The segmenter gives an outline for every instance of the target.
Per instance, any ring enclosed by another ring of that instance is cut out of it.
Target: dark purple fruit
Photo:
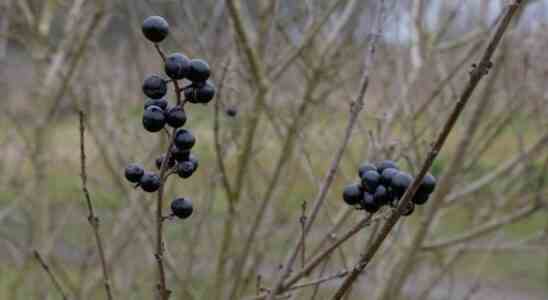
[[[144,174],[144,170],[142,166],[137,164],[129,164],[125,169],[125,176],[128,181],[132,183],[136,183],[140,181],[141,178]]]
[[[411,184],[413,180],[413,177],[407,173],[402,171],[400,171],[392,178],[392,182],[391,186],[393,191],[396,196],[396,197],[401,198],[404,194],[407,189]]]
[[[342,194],[344,202],[349,205],[353,206],[361,203],[363,196],[363,192],[361,189],[359,184],[350,184],[345,187]]]
[[[184,55],[180,53],[175,53],[166,57],[165,66],[165,71],[166,75],[175,80],[180,80],[186,78],[190,72],[191,66],[190,60]]]
[[[189,102],[194,103],[201,103],[205,104],[210,102],[214,97],[216,93],[216,89],[214,85],[208,81],[205,84],[200,87],[194,87],[193,94],[186,98]]]
[[[159,99],[165,96],[167,92],[167,84],[166,80],[161,77],[157,75],[150,75],[145,78],[142,87],[143,93],[147,96],[153,99]]]
[[[193,211],[193,206],[191,200],[188,198],[177,198],[172,201],[171,206],[172,214],[178,217],[178,218],[185,219],[192,215]]]
[[[386,169],[392,168],[393,169],[399,170],[399,168],[395,161],[389,160],[384,160],[376,164],[376,166],[378,170],[379,173],[381,173]]]
[[[199,59],[192,59],[190,62],[190,70],[188,74],[187,79],[193,82],[205,82],[210,76],[210,68],[208,64],[205,60]]]
[[[194,146],[195,142],[195,137],[189,130],[181,128],[176,131],[175,136],[174,143],[176,147],[182,150],[189,150]]]
[[[380,176],[378,172],[373,170],[365,172],[361,178],[362,189],[363,189],[368,192],[373,193],[375,192],[380,183]]]
[[[412,200],[412,202],[416,204],[417,205],[421,205],[425,204],[428,200],[430,196],[431,195],[420,192],[417,191],[414,196]]]
[[[373,195],[374,197],[374,202],[379,206],[381,206],[389,204],[391,200],[390,197],[390,196],[387,190],[384,185],[379,185],[375,191]]]
[[[398,172],[398,170],[393,168],[386,168],[388,169],[384,169],[381,174],[380,182],[382,185],[389,186],[392,184],[392,179]]]
[[[158,169],[159,170],[160,170],[163,162],[166,156],[164,153],[163,155],[159,157],[155,160],[155,164]],[[171,156],[168,162],[167,169],[170,169],[174,167],[176,162],[175,163],[175,159]]]
[[[189,160],[184,160],[186,161],[182,161],[178,162],[177,167],[177,174],[182,178],[187,178],[191,177],[197,168],[197,164],[193,161]]]
[[[165,99],[149,99],[145,102],[144,107],[144,109],[148,108],[150,106],[157,106],[161,108],[162,110],[166,110],[168,105],[168,101]]]
[[[158,190],[161,184],[160,176],[156,174],[149,172],[145,172],[143,176],[141,178],[139,184],[142,189],[147,192],[154,192]]]
[[[374,196],[371,194],[367,192],[366,191],[363,195],[360,205],[366,212],[370,213],[374,213],[378,211],[380,207],[374,200]]]
[[[145,129],[150,132],[157,132],[163,129],[165,125],[165,118],[164,111],[160,107],[156,106],[150,106],[144,111],[143,115],[142,122]]]
[[[429,173],[427,173],[424,177],[419,188],[417,193],[421,193],[423,194],[430,195],[434,190],[436,186],[436,178]]]
[[[150,16],[145,19],[142,25],[142,31],[145,37],[149,40],[155,43],[159,43],[165,39],[169,32],[169,25],[166,20],[162,17],[158,16]]]
[[[230,117],[236,117],[238,113],[238,110],[234,107],[230,107],[225,110],[226,115]]]
[[[186,123],[187,119],[186,113],[185,112],[181,107],[177,106],[169,109],[166,113],[166,123],[170,126],[174,128],[182,127]]]
[[[172,155],[172,157],[177,161],[184,161],[189,159],[190,151],[191,150],[184,150],[179,148],[175,146],[174,145],[171,151]]]
[[[360,178],[363,178],[363,176],[366,172],[371,171],[377,171],[377,168],[372,164],[368,162],[365,162],[361,164],[358,170],[358,174]]]

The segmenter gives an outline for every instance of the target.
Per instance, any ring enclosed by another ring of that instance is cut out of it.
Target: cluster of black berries
[[[196,141],[195,136],[187,129],[182,128],[188,120],[184,107],[186,102],[207,104],[214,98],[216,91],[215,86],[208,80],[210,76],[210,68],[207,62],[201,59],[190,59],[182,53],[176,53],[166,56],[158,48],[164,60],[164,70],[169,80],[159,75],[150,75],[146,77],[142,86],[143,93],[149,98],[145,103],[142,123],[145,130],[149,132],[159,132],[166,128],[166,125],[173,128],[172,145],[168,153],[163,155],[156,159],[155,164],[161,174],[168,174],[176,173],[182,178],[189,178],[198,169],[198,159],[191,151]],[[145,171],[143,167],[137,164],[131,164],[125,168],[125,178],[139,187],[146,192],[157,192],[162,183],[161,175],[151,172]],[[164,18],[157,16],[147,17],[142,26],[142,32],[147,39],[156,44],[164,40],[169,32],[169,25]],[[180,218],[187,218],[193,213],[192,202],[187,198],[176,198],[171,205],[172,214]],[[172,83],[178,100],[176,104],[170,107],[169,103],[166,98],[169,83]],[[179,88],[179,83],[185,79],[188,83],[185,87]],[[180,101],[182,93],[185,101]]]
[[[348,185],[344,188],[343,195],[343,199],[347,204],[364,210],[370,213],[375,213],[383,206],[387,205],[395,207],[413,181],[415,179],[409,174],[400,170],[396,163],[390,160],[386,160],[373,164],[365,162],[360,166],[358,171],[361,182]],[[418,190],[412,200],[402,213],[405,217],[413,213],[415,205],[421,205],[426,203],[434,189],[436,185],[436,178],[428,173],[424,178]]]

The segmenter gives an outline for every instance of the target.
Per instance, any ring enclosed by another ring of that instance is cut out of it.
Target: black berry
[[[193,134],[188,130],[180,128],[176,131],[175,136],[174,143],[177,148],[184,150],[189,150],[194,146],[195,142],[195,138]]]
[[[395,161],[389,160],[384,160],[376,164],[376,166],[378,170],[379,173],[382,173],[385,169],[389,169],[390,168],[398,170],[399,168]]]
[[[177,174],[182,178],[187,178],[191,177],[197,168],[197,164],[193,161],[189,160],[184,160],[186,161],[182,161],[178,162],[177,167]]]
[[[374,197],[374,202],[379,206],[387,205],[391,200],[389,194],[387,190],[384,185],[379,185],[375,191],[373,195]]]
[[[392,184],[392,179],[398,172],[398,170],[393,168],[387,168],[382,171],[380,181],[382,185],[389,186]]]
[[[369,171],[377,171],[377,168],[372,164],[368,162],[365,162],[361,164],[358,170],[358,174],[361,179],[365,173]]]
[[[426,203],[431,195],[427,194],[417,191],[414,196],[412,200],[413,202],[414,203],[418,205],[422,205]]]
[[[142,25],[142,31],[145,37],[152,42],[157,43],[163,41],[169,32],[169,25],[165,19],[159,16],[150,16],[145,19]]]
[[[375,192],[380,182],[380,176],[378,172],[373,170],[364,173],[361,179],[362,179],[362,188],[366,191],[373,193]]]
[[[427,195],[431,194],[434,190],[436,185],[436,178],[429,173],[424,176],[424,177],[419,187],[418,192],[419,193],[425,194]]]
[[[181,149],[175,146],[171,149],[172,157],[177,161],[184,161],[189,159],[190,151],[191,150],[185,149]]]
[[[216,91],[216,89],[214,85],[208,81],[205,84],[200,87],[196,87],[194,90],[194,94],[189,98],[186,98],[192,103],[208,103],[214,98]]]
[[[345,187],[343,191],[343,199],[345,203],[349,205],[353,205],[360,204],[361,201],[363,197],[363,192],[361,189],[359,184],[350,184]]]
[[[190,71],[190,65],[191,67],[190,60],[186,56],[180,53],[175,53],[166,57],[165,67],[165,71],[166,75],[173,79],[178,80],[182,79],[187,77]]]
[[[158,190],[161,184],[160,176],[156,174],[149,172],[145,172],[143,176],[141,177],[140,182],[140,186],[144,191],[149,192],[154,192]]]
[[[144,173],[144,171],[143,167],[137,164],[131,164],[126,167],[125,171],[125,175],[126,179],[130,182],[135,183],[139,182]]]
[[[192,215],[193,211],[193,206],[191,200],[187,198],[177,198],[173,200],[171,204],[171,208],[173,215],[177,216],[178,218],[185,219]]]
[[[145,78],[142,88],[144,94],[149,97],[153,99],[159,99],[165,96],[167,92],[167,84],[166,80],[161,77],[157,75],[150,75]]]
[[[165,125],[165,118],[164,111],[160,107],[156,106],[149,106],[144,112],[142,120],[143,125],[146,130],[150,132],[157,132],[163,129]]]
[[[391,184],[394,194],[399,198],[401,198],[407,189],[411,184],[413,180],[412,176],[405,172],[399,171],[392,179],[392,186]]]
[[[190,62],[190,70],[188,74],[187,79],[188,79],[193,82],[203,82],[207,80],[209,78],[210,74],[210,68],[207,62],[201,59],[192,59]]]
[[[230,117],[236,117],[238,113],[238,110],[234,107],[230,107],[225,110],[226,115]]]
[[[380,207],[380,206],[375,203],[373,195],[367,192],[366,191],[363,195],[360,205],[366,212],[370,213],[374,213],[378,211]]]
[[[163,162],[166,156],[164,153],[162,156],[158,157],[155,161],[156,166],[160,171]],[[167,168],[170,169],[174,167],[175,165],[175,159],[171,156],[168,162]]]
[[[177,106],[170,109],[166,112],[166,123],[170,126],[174,128],[177,128],[182,126],[186,123],[187,119],[186,113],[185,112],[181,107]]]
[[[166,110],[166,109],[168,105],[168,101],[165,99],[149,99],[145,102],[144,107],[144,109],[148,108],[148,107],[153,105],[162,108],[162,110]]]

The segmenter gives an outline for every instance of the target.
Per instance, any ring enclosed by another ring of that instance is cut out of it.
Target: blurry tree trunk
[[[10,16],[10,12],[11,4],[12,0],[5,0],[2,2],[0,2],[0,62],[4,59],[7,53],[8,48],[9,32]]]

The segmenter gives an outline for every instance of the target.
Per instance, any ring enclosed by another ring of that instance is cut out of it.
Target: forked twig
[[[366,251],[355,268],[352,271],[332,298],[334,300],[339,300],[348,292],[352,285],[374,256],[401,216],[401,212],[407,206],[418,189],[423,178],[431,167],[435,159],[444,145],[447,138],[475,89],[481,80],[492,66],[491,58],[501,40],[513,17],[518,10],[522,1],[516,0],[514,3],[509,5],[507,11],[493,36],[490,41],[478,65],[475,65],[473,69],[470,73],[469,81],[465,88],[463,93],[455,106],[427,157],[419,173],[415,178],[413,182],[406,192],[399,204],[397,209],[392,213],[375,240]]]
[[[88,221],[93,230],[103,273],[104,285],[108,300],[113,300],[112,294],[105,254],[102,238],[99,231],[99,218],[96,216],[89,192],[87,186],[87,181],[85,145],[85,117],[84,112],[80,110],[79,113],[80,148],[81,180],[83,193],[86,200],[88,211]]]

